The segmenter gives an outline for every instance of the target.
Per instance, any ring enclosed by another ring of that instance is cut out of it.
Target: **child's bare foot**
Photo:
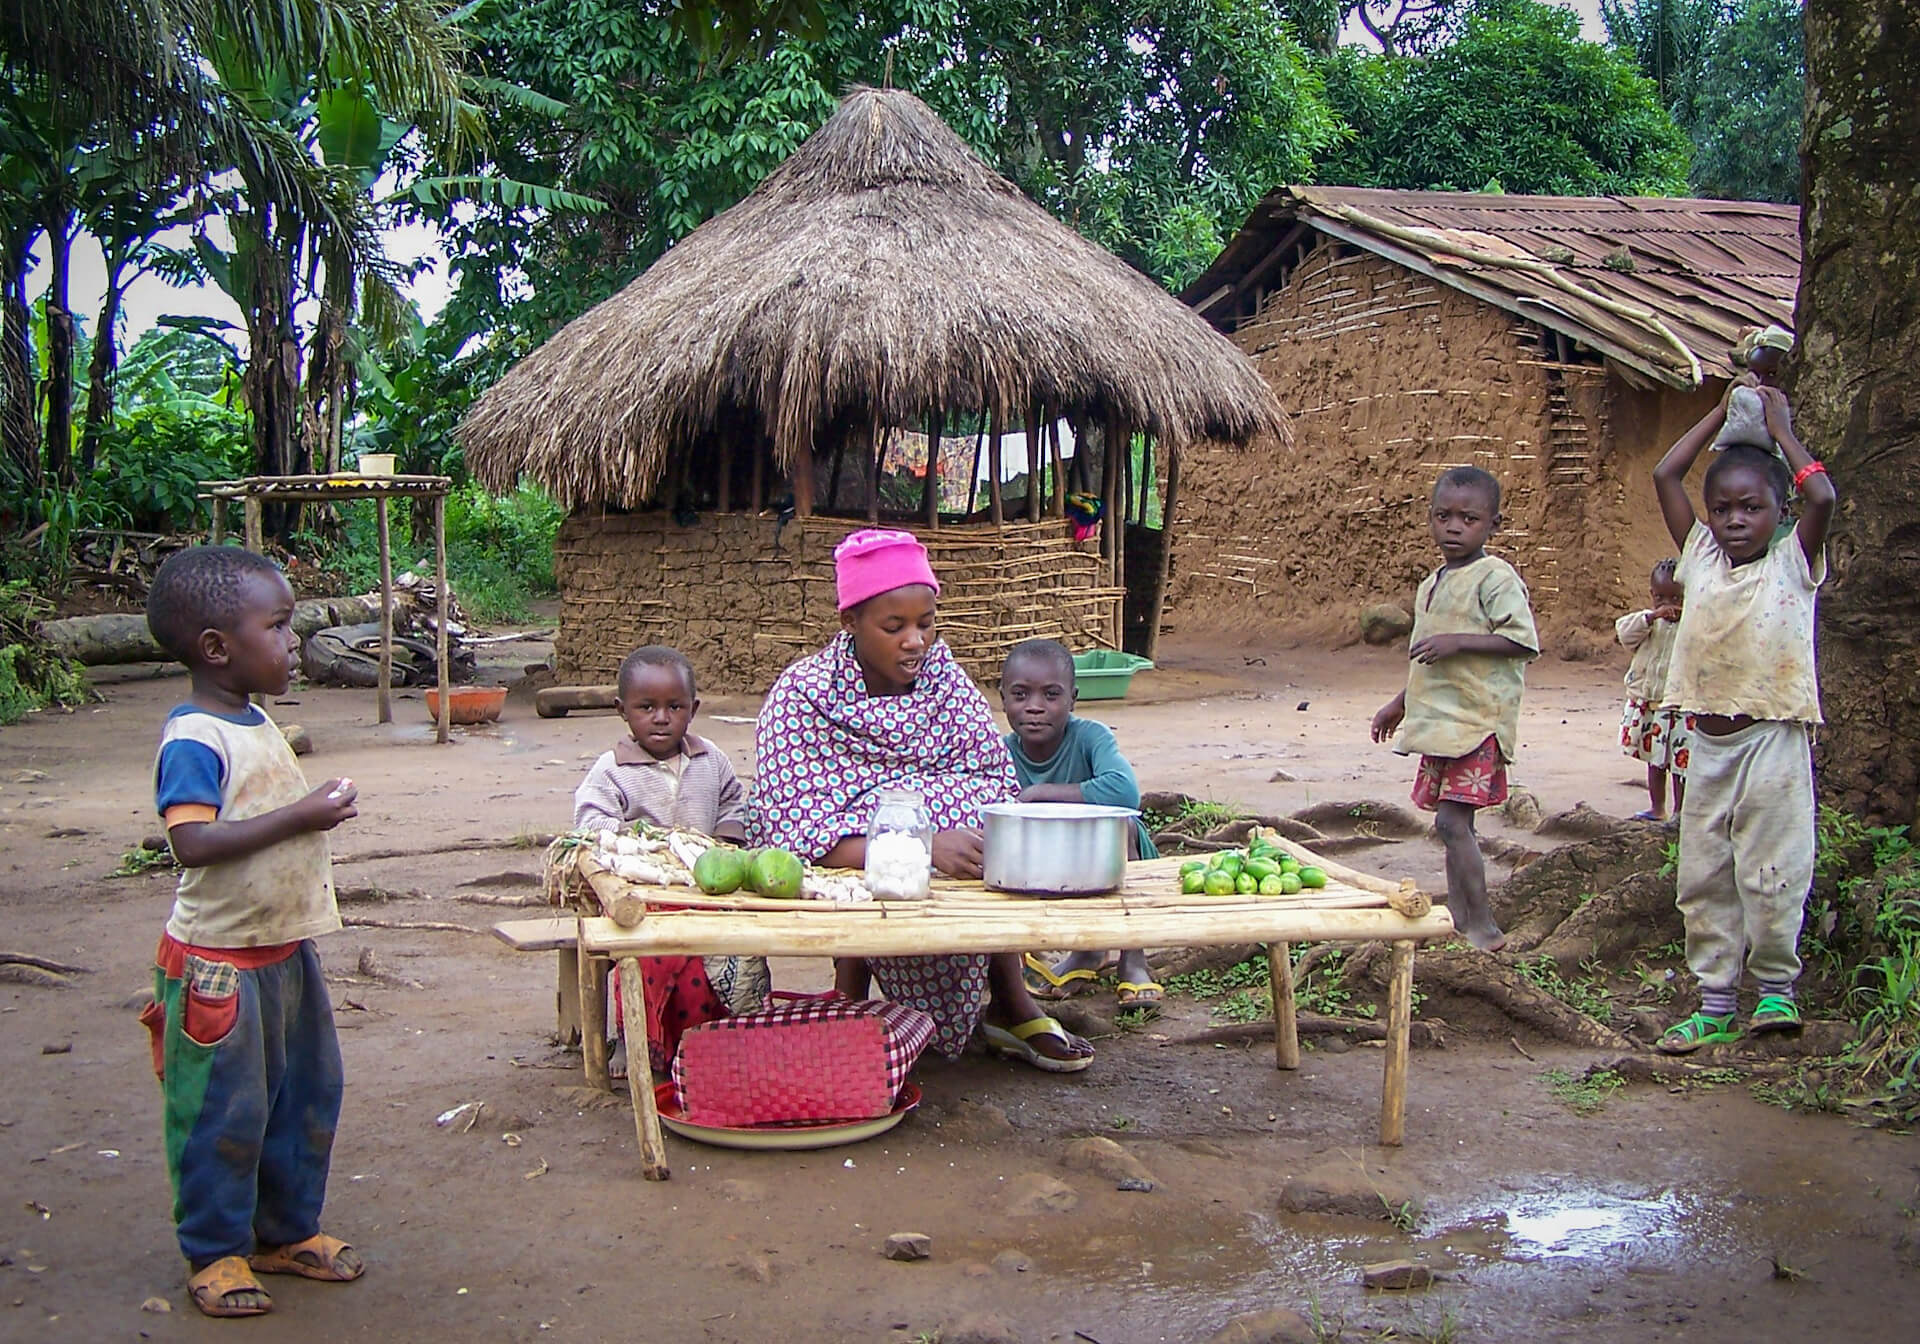
[[[1472,946],[1485,953],[1495,953],[1503,950],[1507,942],[1506,936],[1491,920],[1483,922],[1471,922],[1455,926],[1457,930]]]

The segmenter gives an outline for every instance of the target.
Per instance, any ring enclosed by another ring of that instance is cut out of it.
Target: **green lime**
[[[1180,887],[1182,894],[1199,894],[1205,891],[1207,875],[1202,868],[1190,871],[1183,872],[1180,877]]]
[[[703,892],[712,895],[728,894],[736,891],[750,879],[751,863],[747,855],[739,849],[723,846],[715,846],[702,853],[695,862],[692,872],[693,879]]]
[[[1281,872],[1299,872],[1302,866],[1300,862],[1290,854],[1279,860]]]
[[[1324,888],[1328,882],[1327,874],[1318,867],[1303,867],[1298,876],[1303,887],[1311,889]]]
[[[1276,874],[1261,878],[1258,885],[1258,892],[1262,895],[1276,895],[1284,893],[1284,879]]]
[[[1237,893],[1243,895],[1256,893],[1259,885],[1258,880],[1252,876],[1243,872],[1235,878],[1235,889]]]
[[[763,849],[751,864],[751,885],[761,897],[790,900],[798,898],[801,894],[804,871],[801,861],[793,854],[782,849]]]
[[[1182,876],[1195,872],[1204,872],[1208,866],[1206,860],[1192,859],[1181,864],[1179,871]]]
[[[1299,893],[1302,888],[1302,882],[1298,875],[1291,873],[1284,873],[1278,878],[1281,894],[1291,895]]]
[[[1206,895],[1231,895],[1236,893],[1236,879],[1229,873],[1217,869],[1207,873],[1203,880],[1203,889]]]
[[[1243,871],[1245,859],[1238,852],[1228,851],[1220,855],[1219,869],[1227,872],[1237,877]]]

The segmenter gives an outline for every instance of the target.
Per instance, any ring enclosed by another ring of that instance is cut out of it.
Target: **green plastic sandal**
[[[1665,1054],[1674,1055],[1691,1053],[1705,1045],[1730,1042],[1739,1039],[1740,1033],[1735,1025],[1735,1017],[1732,1013],[1720,1018],[1695,1011],[1691,1016],[1668,1028],[1656,1044],[1656,1049]]]
[[[1796,1001],[1783,995],[1766,994],[1759,998],[1749,1024],[1750,1031],[1756,1034],[1771,1032],[1796,1031],[1804,1025]]]

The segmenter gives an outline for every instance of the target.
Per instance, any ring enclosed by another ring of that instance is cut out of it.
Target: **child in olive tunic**
[[[1524,582],[1508,562],[1486,554],[1485,545],[1500,523],[1500,485],[1479,467],[1457,467],[1442,474],[1435,486],[1429,513],[1431,533],[1446,562],[1423,581],[1416,598],[1408,688],[1377,713],[1372,722],[1372,739],[1382,742],[1399,730],[1395,751],[1422,756],[1412,796],[1418,807],[1436,812],[1436,828],[1445,844],[1449,910],[1459,931],[1483,951],[1498,951],[1506,942],[1493,917],[1487,895],[1484,863],[1473,828],[1476,810],[1505,802],[1508,791],[1506,765],[1514,760],[1525,663],[1538,655],[1539,643]]]

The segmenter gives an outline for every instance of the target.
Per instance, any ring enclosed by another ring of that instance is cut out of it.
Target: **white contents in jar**
[[[874,897],[882,899],[924,899],[930,895],[931,851],[916,834],[900,831],[884,831],[869,838],[866,852],[865,871],[866,885]]]

